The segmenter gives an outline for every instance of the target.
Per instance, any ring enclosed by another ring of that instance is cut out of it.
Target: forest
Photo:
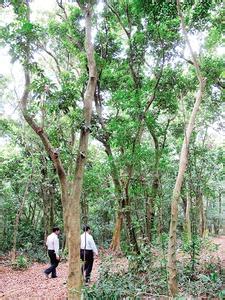
[[[0,0],[0,174],[1,178],[0,185],[0,298],[5,299],[112,299],[225,299],[225,148],[224,95],[225,79],[224,62],[225,52],[223,30],[223,1],[216,0],[6,0]],[[90,284],[84,284],[81,268],[83,263],[80,257],[82,227],[89,225],[100,255],[94,259]],[[46,240],[54,227],[59,227],[60,262],[57,268],[58,278],[45,280],[43,272],[49,263]]]

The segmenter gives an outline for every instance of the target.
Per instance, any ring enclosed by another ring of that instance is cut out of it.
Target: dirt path
[[[218,245],[218,249],[216,253],[217,257],[219,257],[221,261],[221,265],[225,268],[225,236],[221,236],[219,237],[213,238],[213,242]]]
[[[62,263],[58,266],[57,271],[58,277],[54,279],[50,279],[46,280],[43,271],[47,266],[47,265],[35,263],[31,267],[24,271],[13,270],[9,267],[0,267],[0,299],[9,300],[21,299],[22,300],[32,299],[39,300],[62,300],[66,299],[66,282],[68,267],[68,263]],[[98,270],[98,266],[99,262],[97,259],[94,263],[94,266],[92,274],[92,282],[95,282],[97,280]]]

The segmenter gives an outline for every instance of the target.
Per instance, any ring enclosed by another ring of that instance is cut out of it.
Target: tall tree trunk
[[[84,126],[81,128],[78,154],[76,164],[75,174],[72,191],[69,203],[68,235],[69,264],[68,279],[68,298],[71,299],[77,300],[81,298],[81,280],[80,257],[80,200],[82,188],[84,171],[88,147],[88,139],[90,131],[92,111],[92,102],[94,99],[97,77],[96,66],[94,56],[94,49],[92,43],[91,31],[92,25],[92,7],[89,2],[86,7],[82,7],[85,14],[85,31],[86,29],[85,46],[88,62],[89,78],[84,98]]]
[[[151,231],[152,227],[153,213],[153,208],[152,197],[149,197],[149,195],[146,199],[146,205],[145,203],[146,209],[145,207],[146,214],[145,212],[146,224],[146,235],[149,242],[152,240],[152,229]]]
[[[205,231],[205,220],[204,209],[203,196],[201,191],[198,191],[197,194],[197,201],[196,201],[198,209],[199,217],[199,233],[201,237],[204,237]]]
[[[146,214],[147,218],[146,222],[147,228],[147,236],[150,242],[152,241],[153,228],[155,215],[155,204],[156,198],[158,194],[159,186],[159,180],[158,169],[154,172],[152,186],[151,190],[151,194],[148,198],[146,205]]]
[[[54,185],[53,187],[54,181],[51,182],[51,184],[48,184],[49,181],[48,176],[48,172],[45,158],[43,155],[41,158],[42,165],[42,169],[41,171],[42,175],[41,190],[41,196],[43,203],[43,213],[44,233],[44,245],[48,235],[52,232],[53,225],[54,221]]]
[[[195,102],[188,124],[185,134],[181,151],[180,155],[179,168],[178,174],[176,180],[175,186],[173,192],[171,202],[171,217],[169,233],[168,256],[168,287],[170,296],[175,296],[178,291],[177,275],[176,260],[176,236],[178,213],[178,203],[181,189],[188,160],[188,149],[190,141],[191,133],[192,133],[196,117],[202,99],[206,81],[203,77],[202,77],[197,59],[191,47],[186,30],[182,13],[180,7],[180,2],[181,1],[177,0],[177,8],[181,23],[183,33],[188,46],[191,53],[192,59],[193,64],[194,64],[199,83],[199,88],[198,92],[196,96]]]
[[[132,250],[134,250],[138,255],[140,252],[137,240],[135,231],[132,223],[131,212],[131,204],[129,196],[128,189],[129,184],[127,184],[125,188],[125,213],[124,211],[125,216],[128,233],[129,241],[131,245]]]
[[[220,191],[219,194],[219,230],[223,228],[221,228],[222,226],[222,195]]]
[[[164,132],[163,140],[160,147],[160,145],[159,140],[155,132],[153,127],[149,124],[147,124],[147,127],[153,139],[155,151],[154,160],[155,158],[153,177],[151,191],[151,193],[146,202],[146,228],[147,236],[150,242],[152,239],[152,233],[154,223],[155,215],[155,207],[156,199],[160,194],[160,181],[161,175],[159,167],[160,157],[161,159],[163,149],[165,148],[167,133],[170,123],[174,118],[174,117],[168,119]],[[159,231],[162,224],[162,223],[159,216],[158,221],[158,225]],[[162,214],[162,207],[158,206],[159,214]]]
[[[190,217],[191,201],[190,196],[188,192],[186,193],[185,210],[185,216],[184,229],[187,240],[188,241],[190,242],[191,240],[191,222]]]
[[[20,218],[22,214],[27,197],[28,193],[28,190],[32,180],[32,174],[31,174],[29,179],[26,185],[26,186],[23,198],[20,205],[18,213],[17,213],[14,225],[13,238],[13,244],[11,254],[11,259],[12,263],[14,263],[16,258],[16,247],[17,241],[18,229]]]
[[[51,232],[54,224],[54,187],[52,186],[48,186],[47,188],[43,186],[42,187],[42,191],[43,209],[44,233],[45,241],[47,237]]]
[[[104,144],[106,154],[107,154],[109,160],[111,172],[111,177],[112,177],[115,189],[115,194],[118,201],[118,209],[116,215],[116,220],[113,234],[112,241],[110,245],[110,249],[114,251],[120,251],[120,243],[121,233],[123,221],[123,217],[124,199],[122,191],[121,183],[120,183],[118,171],[116,166],[111,148],[108,142],[109,141],[104,141],[103,146]]]
[[[95,104],[96,110],[101,128],[103,132],[103,133],[96,137],[103,145],[105,149],[105,151],[108,157],[108,159],[110,166],[110,172],[114,185],[117,202],[118,207],[117,208],[116,218],[112,239],[112,241],[110,245],[110,249],[116,252],[120,252],[120,243],[121,233],[123,221],[123,212],[122,212],[124,205],[124,200],[123,196],[122,189],[118,172],[115,162],[113,154],[111,148],[109,140],[110,139],[110,135],[105,125],[105,122],[102,115],[102,110],[103,110],[101,97],[100,96],[100,77],[97,82],[97,87],[95,95]]]
[[[117,211],[116,218],[116,220],[113,234],[112,241],[110,245],[110,249],[116,252],[120,251],[120,244],[121,232],[123,221],[123,216],[121,211]]]
[[[83,224],[88,224],[88,220],[89,208],[88,203],[86,199],[86,194],[85,196],[84,192],[81,198],[81,213],[82,217],[81,219]]]

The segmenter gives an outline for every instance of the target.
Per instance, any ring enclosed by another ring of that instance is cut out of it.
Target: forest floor
[[[220,258],[221,262],[221,266],[225,269],[225,236],[221,236],[219,237],[213,238],[213,243],[217,244],[218,245],[218,249],[215,254],[216,256]]]
[[[23,271],[19,270],[15,270],[5,264],[5,262],[0,260],[0,299],[8,300],[17,299],[25,300],[28,299],[42,300],[46,299],[51,300],[52,299],[62,300],[66,299],[66,282],[68,267],[68,263],[60,263],[57,269],[57,273],[58,277],[54,279],[50,279],[46,280],[43,272],[45,268],[47,268],[46,264],[35,263],[27,269]],[[213,242],[219,245],[218,249],[215,253],[215,257],[219,257],[221,261],[221,265],[225,268],[225,236],[213,238]],[[99,258],[95,260],[93,269],[92,274],[92,284],[98,280],[100,259]],[[117,259],[113,262],[113,266],[115,269],[120,266],[126,264],[126,258],[115,258]]]

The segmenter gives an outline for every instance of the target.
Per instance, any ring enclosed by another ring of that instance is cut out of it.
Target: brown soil
[[[22,300],[32,299],[39,300],[62,300],[66,299],[66,282],[68,266],[68,263],[60,263],[57,269],[57,278],[51,279],[46,280],[43,272],[47,265],[35,263],[25,271],[13,270],[11,267],[1,266],[0,271],[0,299],[9,300],[21,299]],[[92,283],[97,280],[98,266],[98,260],[94,261],[94,266],[92,274]]]

